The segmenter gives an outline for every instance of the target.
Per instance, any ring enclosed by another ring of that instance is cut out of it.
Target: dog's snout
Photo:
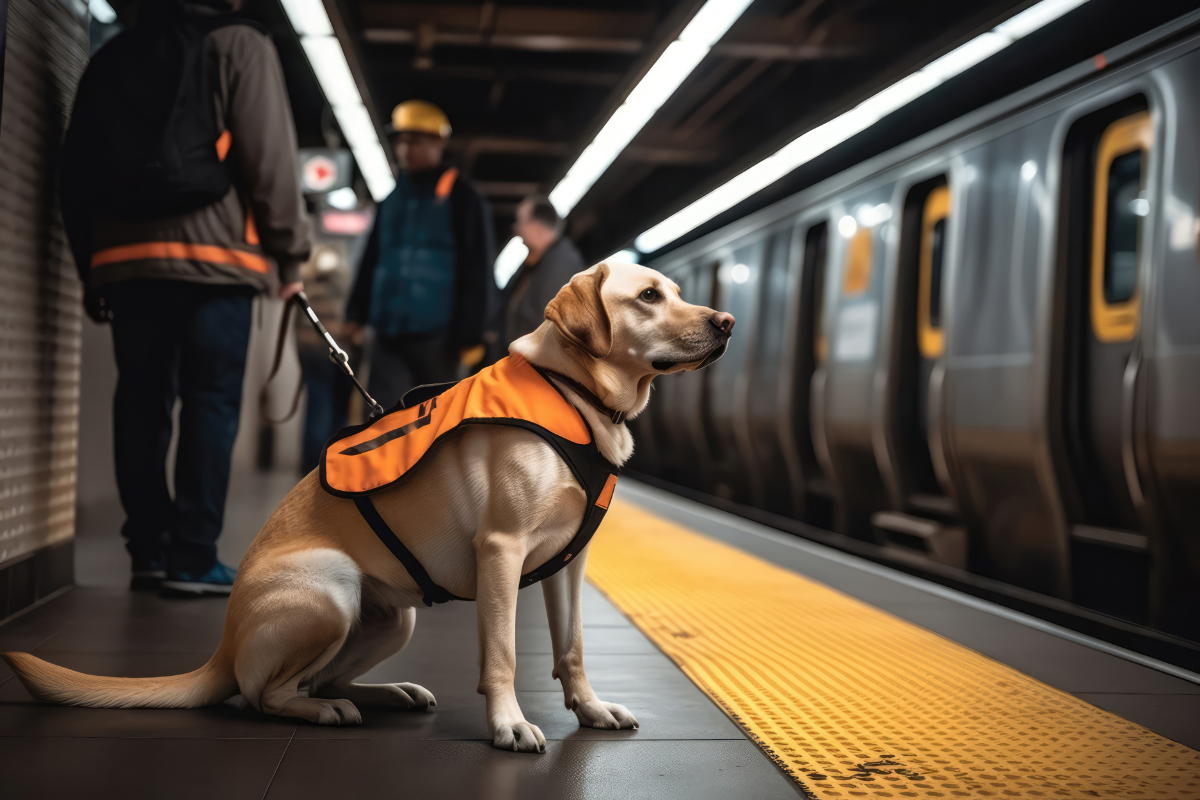
[[[709,319],[710,323],[726,335],[730,336],[735,324],[735,319],[733,315],[727,312],[715,312]]]

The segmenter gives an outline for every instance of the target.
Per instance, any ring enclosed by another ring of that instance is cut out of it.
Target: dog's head
[[[725,352],[735,321],[732,315],[682,301],[679,286],[659,272],[642,266],[617,262],[604,262],[574,276],[547,306],[544,317],[553,324],[553,334],[572,361],[586,372],[612,407],[638,413],[644,406],[653,376],[707,367]]]

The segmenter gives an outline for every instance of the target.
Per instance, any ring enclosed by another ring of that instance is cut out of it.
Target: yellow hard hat
[[[448,119],[444,112],[434,104],[420,100],[409,100],[399,104],[393,109],[391,130],[396,133],[408,131],[437,135],[447,139],[451,133],[451,127]]]

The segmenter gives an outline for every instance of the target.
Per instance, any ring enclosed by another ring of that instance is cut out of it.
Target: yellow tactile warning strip
[[[815,798],[1200,798],[1200,753],[1125,721],[941,637],[792,572],[685,529],[617,499],[590,547],[588,577],[785,771]]]

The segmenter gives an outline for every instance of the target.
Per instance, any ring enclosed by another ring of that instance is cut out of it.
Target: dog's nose
[[[727,312],[715,312],[710,318],[709,322],[725,334],[730,336],[735,324],[735,319],[733,315]]]

